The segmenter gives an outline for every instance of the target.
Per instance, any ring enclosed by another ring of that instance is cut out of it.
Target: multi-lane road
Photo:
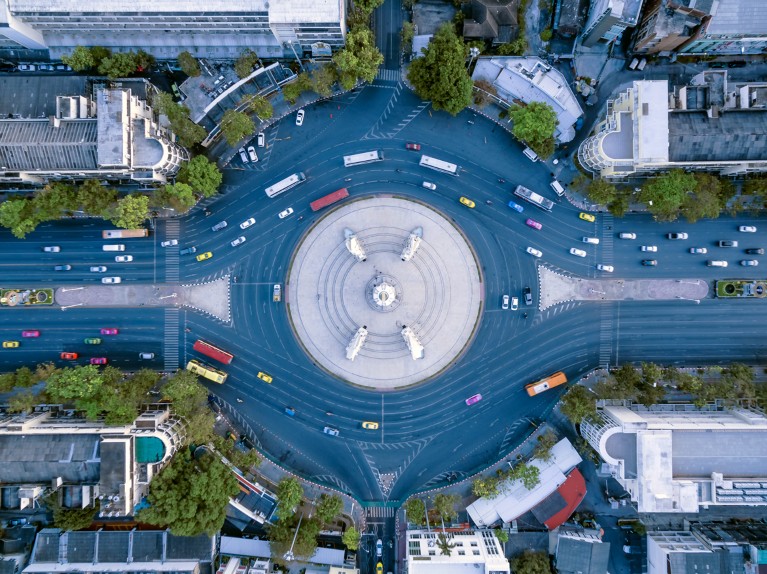
[[[103,252],[100,231],[112,226],[92,220],[74,220],[44,225],[22,242],[0,232],[0,264],[4,287],[100,284],[101,275],[120,275],[123,287],[138,283],[196,283],[231,274],[231,325],[190,310],[110,309],[3,309],[0,338],[22,341],[21,347],[0,352],[2,370],[58,359],[59,352],[73,350],[87,356],[106,356],[120,368],[183,366],[197,337],[217,344],[235,355],[226,385],[209,387],[229,404],[267,454],[302,475],[349,492],[364,501],[404,499],[411,492],[463,478],[503,456],[523,439],[558,399],[559,391],[529,399],[522,387],[538,377],[563,369],[571,380],[597,366],[642,360],[695,364],[743,360],[759,364],[767,359],[755,335],[766,314],[761,301],[703,301],[569,303],[538,312],[536,305],[509,312],[501,309],[502,294],[520,297],[526,285],[538,292],[536,264],[547,265],[578,276],[624,278],[652,277],[710,281],[724,277],[761,277],[767,268],[738,266],[740,259],[755,258],[767,267],[765,257],[744,255],[744,248],[767,247],[767,225],[749,216],[696,223],[659,224],[643,213],[616,219],[599,214],[593,223],[578,218],[579,210],[559,199],[550,214],[515,199],[511,190],[519,182],[553,199],[547,166],[525,159],[518,144],[504,131],[469,112],[455,118],[436,112],[395,83],[380,82],[308,109],[303,127],[295,126],[291,116],[267,132],[267,147],[258,149],[261,162],[227,171],[222,195],[205,205],[213,214],[206,217],[201,206],[184,218],[159,222],[149,239],[122,239],[133,262],[114,263],[114,253]],[[466,233],[482,266],[486,304],[474,342],[453,367],[435,381],[402,392],[376,393],[348,386],[316,368],[292,336],[284,303],[271,302],[271,285],[284,281],[293,248],[320,215],[309,211],[309,201],[345,186],[353,197],[383,192],[416,198],[444,211]],[[422,152],[463,166],[459,178],[418,167],[419,153],[404,149],[407,141],[422,143]],[[298,170],[307,174],[307,182],[271,200],[264,196],[264,187]],[[343,154],[383,149],[386,161],[344,169]],[[96,335],[99,327],[118,327],[119,335],[104,338],[97,352],[85,347],[83,338]],[[191,246],[214,255],[202,263],[178,251]],[[41,338],[20,340],[21,329],[40,329]],[[738,239],[739,248],[716,248],[719,239]],[[707,259],[727,259],[728,269],[706,267]],[[688,232],[688,240],[670,241],[666,232]],[[485,399],[469,408],[463,400],[479,392]],[[379,430],[362,430],[362,420],[380,421]],[[461,194],[477,202],[473,210],[457,203]],[[340,429],[339,438],[322,434],[325,424]],[[612,275],[596,271],[598,262],[615,266]],[[738,233],[737,225],[756,225],[757,233]],[[272,385],[255,378],[259,370],[274,377]],[[155,361],[139,361],[138,352],[155,352]],[[512,198],[526,209],[519,214],[506,205]],[[524,251],[528,245],[544,252],[537,260]],[[636,232],[637,240],[618,240],[621,231]],[[571,246],[587,251],[585,259],[568,254]],[[160,248],[161,240],[178,238],[177,247]],[[528,216],[543,224],[539,231],[524,224]],[[90,273],[90,265],[107,265],[106,274]],[[708,255],[690,255],[692,246],[708,248]],[[251,216],[257,223],[243,231],[238,225]],[[61,253],[43,253],[45,245],[60,245]],[[599,246],[582,243],[583,236],[600,238]],[[640,245],[657,245],[656,253],[641,253]],[[227,228],[213,233],[212,225],[226,219]],[[657,267],[642,267],[641,259],[657,259]],[[293,215],[280,220],[278,212],[292,206]],[[234,248],[229,243],[242,234],[247,242]],[[424,179],[437,184],[435,192],[422,188]],[[57,264],[72,264],[72,271],[53,271]],[[293,418],[284,413],[288,405],[297,411]]]

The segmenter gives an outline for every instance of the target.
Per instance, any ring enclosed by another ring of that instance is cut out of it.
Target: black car
[[[646,260],[642,260],[642,265],[645,266],[657,266],[657,260],[651,259],[644,259]]]
[[[749,248],[751,249],[746,249],[746,254],[763,255],[766,251],[762,248]]]
[[[531,289],[530,287],[525,287],[523,291],[526,306],[527,305],[532,305],[533,301]]]

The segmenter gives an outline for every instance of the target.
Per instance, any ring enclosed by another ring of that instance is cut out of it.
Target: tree
[[[511,560],[511,567],[513,574],[551,574],[551,569],[548,554],[544,551],[536,551],[527,550],[523,554],[516,557]]]
[[[340,514],[343,509],[343,502],[339,496],[335,495],[329,496],[325,494],[322,494],[317,502],[315,509],[315,513],[319,521],[324,524],[327,524],[331,522]]]
[[[408,521],[418,525],[425,524],[425,519],[426,507],[424,501],[418,498],[410,498],[405,505],[405,509]]]
[[[341,85],[347,90],[353,88],[358,79],[368,82],[372,81],[378,73],[378,68],[383,63],[384,57],[376,47],[372,31],[366,27],[357,27],[347,33],[346,44],[344,48],[333,55],[333,60],[339,71]]]
[[[128,76],[136,72],[138,67],[135,52],[120,52],[114,53],[102,60],[98,66],[98,72],[113,80],[119,78]]]
[[[90,48],[91,55],[94,61],[94,67],[99,67],[102,61],[112,55],[112,51],[108,48],[100,46],[94,46]]]
[[[552,29],[547,27],[548,28],[546,28],[540,32],[540,37],[542,41],[547,42],[551,40],[553,34]]]
[[[149,197],[142,195],[133,194],[125,196],[118,201],[113,214],[110,220],[115,226],[128,229],[134,229],[140,227],[149,216]]]
[[[190,372],[185,369],[179,369],[168,381],[163,388],[164,395],[168,397],[173,404],[173,410],[180,416],[187,418],[191,416],[198,410],[202,408],[207,409],[207,390],[199,383],[197,375]]]
[[[552,455],[551,450],[558,441],[557,435],[553,431],[549,430],[537,437],[537,443],[533,453],[533,457],[545,461],[549,461]]]
[[[589,184],[587,192],[590,201],[599,204],[604,204],[606,205],[611,203],[617,198],[617,190],[613,184],[601,179],[596,179]]]
[[[474,496],[493,498],[499,494],[499,488],[500,482],[498,478],[493,476],[485,477],[479,477],[473,481],[472,487],[472,492]]]
[[[688,195],[696,189],[696,179],[692,174],[688,174],[681,170],[674,170],[668,173],[652,179],[643,186],[639,196],[639,200],[648,204],[648,210],[660,221],[673,221],[677,219],[680,207]]]
[[[193,188],[189,184],[179,182],[173,185],[168,184],[154,191],[152,203],[158,206],[169,207],[179,212],[186,212],[195,204],[196,200]]]
[[[613,201],[608,205],[608,209],[611,214],[617,217],[622,217],[629,210],[631,197],[631,192],[624,190],[618,190],[617,195]]]
[[[324,65],[313,71],[311,75],[312,89],[319,95],[323,97],[331,96],[333,84],[337,81],[337,71],[335,67],[331,65]]]
[[[542,102],[533,102],[525,106],[513,106],[509,113],[514,125],[512,131],[513,135],[518,139],[526,143],[540,156],[546,158],[554,152],[554,134],[558,121],[556,113],[550,105]]]
[[[693,223],[703,218],[717,218],[721,210],[726,204],[727,198],[723,183],[718,177],[708,174],[701,173],[692,175],[696,182],[696,187],[694,192],[686,196],[683,201],[681,207],[682,214],[689,222]]]
[[[531,490],[540,483],[540,471],[538,467],[523,463],[519,463],[508,472],[507,477],[510,481],[521,480],[526,489]]]
[[[457,495],[451,495],[440,493],[435,496],[434,501],[434,506],[443,521],[450,521],[457,516],[457,513],[454,506],[461,500]]]
[[[295,103],[300,95],[304,92],[312,89],[311,79],[307,73],[303,72],[296,77],[296,80],[286,85],[282,88],[284,97],[291,105]]]
[[[254,114],[261,120],[265,120],[271,118],[273,115],[273,107],[269,101],[262,96],[255,94],[257,95],[252,95],[246,96],[241,100],[241,104],[247,105],[247,112]]]
[[[34,407],[38,402],[36,395],[30,391],[26,390],[15,393],[8,401],[8,408],[11,413],[28,413],[32,411]]]
[[[95,515],[98,509],[91,506],[83,508],[70,509],[64,508],[57,504],[52,507],[54,526],[65,531],[73,531],[82,530],[89,527],[92,523]]]
[[[408,21],[404,21],[402,27],[400,34],[401,44],[401,49],[404,54],[408,54],[412,53],[412,43],[414,38],[415,32],[415,28],[413,23]]]
[[[70,55],[63,55],[61,59],[63,63],[71,67],[74,71],[79,72],[85,71],[95,67],[96,63],[90,48],[83,46],[76,46]]]
[[[235,146],[241,140],[255,131],[255,125],[249,116],[233,109],[229,109],[224,114],[220,123],[221,131],[229,146]]]
[[[202,127],[192,122],[189,116],[190,112],[188,108],[179,103],[174,102],[172,95],[165,92],[159,92],[154,96],[153,103],[158,113],[165,115],[170,123],[171,129],[179,139],[179,143],[185,147],[192,147],[204,140],[207,134],[206,130]]]
[[[724,399],[753,399],[756,395],[756,388],[754,384],[754,373],[752,368],[742,363],[734,363],[723,370],[720,383],[721,389],[719,393],[720,397]]]
[[[506,530],[498,529],[493,530],[493,531],[496,537],[499,541],[502,545],[503,544],[507,543],[509,539],[509,535],[507,531]]]
[[[655,386],[662,376],[662,368],[656,364],[651,362],[643,362],[641,365],[642,379],[642,383],[647,386]]]
[[[258,55],[253,51],[249,49],[246,49],[237,60],[234,65],[234,69],[239,78],[246,78],[252,73],[254,68],[259,61]]]
[[[239,492],[238,484],[229,468],[212,455],[206,453],[196,461],[188,451],[179,451],[171,461],[151,482],[148,498],[149,507],[139,511],[136,516],[138,521],[162,527],[169,527],[174,534],[182,536],[193,536],[203,533],[211,535],[220,530],[225,518],[228,501]]]
[[[466,70],[465,57],[465,49],[462,39],[456,36],[454,29],[450,24],[443,24],[434,36],[421,57],[413,61],[408,72],[408,78],[414,87],[416,92],[422,99],[430,100],[435,110],[444,110],[453,115],[457,114],[471,103],[473,84]]]
[[[384,3],[384,0],[356,0],[354,5],[367,14],[369,14]]]
[[[294,477],[284,477],[277,485],[277,497],[282,509],[280,516],[288,516],[292,515],[303,498],[304,491],[298,479]]]
[[[202,194],[205,197],[211,197],[217,193],[223,179],[223,175],[215,163],[211,162],[204,156],[200,155],[195,157],[191,160],[183,165],[178,173],[177,180],[182,183],[187,184],[192,188],[194,192]]]
[[[498,54],[506,56],[519,56],[524,55],[528,48],[528,44],[522,30],[520,30],[518,38],[511,42],[503,44],[498,47]]]
[[[156,64],[156,58],[150,54],[143,50],[139,49],[133,56],[134,57],[134,61],[137,71],[142,72],[148,70]]]
[[[113,188],[108,187],[101,185],[100,181],[95,179],[90,179],[83,182],[80,186],[77,192],[77,202],[83,210],[91,214],[101,216],[107,215],[109,209],[117,200],[117,191]]]
[[[353,525],[344,532],[342,538],[342,542],[346,547],[349,551],[355,551],[359,548],[359,544],[361,537],[359,532]]]
[[[35,193],[33,201],[35,213],[35,217],[39,222],[61,218],[62,212],[77,210],[78,204],[77,191],[73,185],[62,182],[52,182],[39,191]]]
[[[12,198],[0,203],[0,225],[9,229],[15,237],[22,239],[29,233],[36,229],[38,222],[34,215],[34,205],[32,201],[27,199]]]
[[[197,77],[201,75],[201,70],[197,59],[189,51],[181,51],[178,55],[177,59],[178,65],[187,76],[193,77]]]
[[[439,532],[437,540],[437,546],[440,550],[441,555],[450,556],[455,545],[455,544],[450,541],[447,536],[444,532]]]
[[[578,424],[587,418],[596,416],[595,397],[588,389],[580,385],[574,385],[562,399],[561,411],[573,424]]]

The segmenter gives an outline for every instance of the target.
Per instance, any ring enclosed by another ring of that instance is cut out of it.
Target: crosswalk
[[[175,308],[166,308],[164,314],[164,372],[173,372],[179,368],[179,338],[180,316],[179,309]]]
[[[179,245],[175,247],[165,249],[166,282],[177,282],[179,279],[179,250],[183,247]],[[165,229],[165,239],[178,239],[180,235],[180,222],[174,218],[166,222]]]
[[[390,518],[395,516],[395,509],[391,507],[373,506],[365,508],[365,513],[366,518]]]
[[[399,82],[401,78],[401,71],[398,69],[388,69],[380,68],[375,80],[379,80],[395,82]]]
[[[600,310],[601,314],[600,318],[599,357],[599,367],[608,367],[612,359],[613,339],[613,309],[611,305],[602,305]]]

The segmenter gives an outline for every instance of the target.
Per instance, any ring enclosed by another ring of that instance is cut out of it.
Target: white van
[[[727,267],[728,265],[727,261],[717,260],[709,260],[707,263],[708,266],[717,267]]]
[[[554,179],[550,184],[551,187],[555,192],[560,197],[564,195],[565,191],[563,187],[558,180]]]
[[[102,246],[103,251],[125,251],[125,245],[123,244],[107,244]]]
[[[540,159],[534,151],[531,148],[527,147],[523,150],[523,154],[529,159],[534,162],[536,162]]]

